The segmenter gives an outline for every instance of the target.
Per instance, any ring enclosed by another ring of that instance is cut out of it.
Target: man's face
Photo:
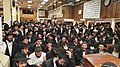
[[[23,42],[23,43],[28,44],[29,42],[29,40],[28,39],[24,39]]]
[[[64,36],[62,39],[62,42],[66,42],[66,38]]]
[[[8,40],[11,42],[13,39],[13,35],[8,35]]]
[[[18,67],[27,67],[27,62],[25,61],[19,61],[17,64]]]
[[[61,65],[63,65],[65,62],[66,61],[62,58],[58,60],[58,63]]]
[[[5,38],[5,31],[2,31],[2,38]]]
[[[82,47],[83,49],[87,49],[88,45],[87,47],[87,44],[83,44]]]
[[[39,52],[35,52],[35,53],[38,58],[42,55],[42,51],[37,51]]]
[[[29,49],[28,48],[24,48],[23,50],[22,48],[22,52],[26,54],[27,55],[29,51]]]
[[[99,47],[100,50],[103,50],[104,49],[104,45],[100,44]]]
[[[15,26],[15,30],[18,30],[20,28],[17,26]]]

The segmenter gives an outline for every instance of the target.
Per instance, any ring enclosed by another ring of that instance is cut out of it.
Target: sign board
[[[49,13],[48,17],[51,18],[53,17],[51,16],[56,16],[56,18],[63,17],[62,11],[62,7],[59,7],[55,9],[47,12]]]
[[[45,16],[45,11],[44,10],[40,10],[39,12],[39,16]]]
[[[101,4],[101,0],[91,0],[93,1],[89,1],[85,3],[84,3],[83,16],[83,18],[100,18],[100,12]]]

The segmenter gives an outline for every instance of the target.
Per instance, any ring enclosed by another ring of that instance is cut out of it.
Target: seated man
[[[100,43],[97,49],[95,49],[95,53],[101,53],[108,52],[108,50],[104,48],[106,47],[104,45]]]
[[[31,54],[29,56],[30,60],[28,60],[29,65],[34,65],[41,66],[42,64],[46,59],[46,53],[42,52],[42,49],[39,47],[35,47],[35,51]]]

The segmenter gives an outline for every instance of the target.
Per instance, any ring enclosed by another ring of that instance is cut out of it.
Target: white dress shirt
[[[22,34],[23,36],[24,34],[24,33],[22,29],[20,29],[20,30]]]
[[[31,55],[30,53],[29,59],[30,57],[30,60],[28,60],[28,64],[31,65],[35,65],[39,66],[40,65],[44,62],[43,58],[46,57],[46,53],[42,52],[41,58],[40,56],[39,58],[37,57],[36,56],[34,51]]]
[[[10,56],[12,56],[12,48],[13,42],[6,41],[7,43]]]
[[[79,30],[80,29],[76,28],[75,29],[77,33],[78,34],[79,34]]]
[[[58,67],[57,66],[54,59],[53,60],[54,67]]]

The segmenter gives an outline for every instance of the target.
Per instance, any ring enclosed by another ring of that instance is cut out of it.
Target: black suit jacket
[[[10,56],[10,58],[13,59],[16,53],[20,52],[20,49],[17,43],[13,42],[12,49],[12,53],[11,57],[8,50],[8,46],[7,46],[6,51],[5,50],[5,55]],[[7,43],[8,42],[4,42],[7,44],[5,45],[8,45]]]
[[[17,45],[14,41],[12,47],[12,55],[10,56],[8,46],[7,47],[5,53],[5,55],[9,56],[10,58],[10,67],[13,67],[13,61],[12,61],[14,58],[15,54],[19,52],[20,51],[20,47],[19,49],[18,43]],[[6,41],[5,40],[6,45],[8,45]]]
[[[53,59],[48,59],[50,60],[45,60],[47,61],[43,62],[42,67],[54,67]]]
[[[50,60],[45,60],[47,61],[43,62],[42,67],[54,67],[53,59],[48,59]],[[60,66],[57,64],[56,63],[57,67],[76,67],[75,66],[75,64],[73,60],[71,59],[69,59],[69,63],[66,63],[62,66],[60,64]]]

